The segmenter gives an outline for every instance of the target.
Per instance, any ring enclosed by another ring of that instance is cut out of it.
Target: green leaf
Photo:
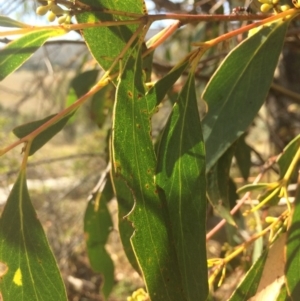
[[[125,46],[139,25],[135,25],[112,26],[108,27],[104,26],[95,28],[86,29],[82,30],[83,36],[92,54],[96,60],[104,70],[107,70]],[[82,2],[88,5],[90,5],[96,8],[104,8],[114,10],[140,14],[143,15],[146,11],[144,3],[142,0],[113,1],[109,0],[83,0]],[[86,13],[80,14],[76,17],[79,23],[92,23],[102,21],[116,21],[129,20],[130,18],[124,16],[120,16],[96,12],[90,12]],[[126,56],[124,56],[124,61],[126,61]]]
[[[166,301],[185,300],[182,290],[177,260],[170,232],[171,231],[168,219],[166,204],[161,199],[154,181],[155,177],[156,161],[151,135],[150,114],[144,87],[141,54],[139,49],[133,49],[125,65],[118,84],[115,106],[112,142],[115,177],[119,177],[125,181],[133,195],[135,204],[128,217],[135,229],[131,242],[139,264],[144,277],[146,287],[151,299],[157,301]]]
[[[73,115],[76,112],[72,112],[55,123],[50,126],[42,132],[35,137],[32,142],[30,147],[29,156],[32,155],[52,138],[60,131],[61,131],[68,121]],[[55,116],[55,114],[47,117],[41,120],[30,122],[19,126],[13,129],[13,133],[20,139],[28,135],[48,121]]]
[[[299,272],[300,258],[300,189],[299,187],[300,179],[299,177],[298,187],[296,196],[295,201],[295,207],[290,228],[288,229],[286,245],[286,258],[285,273],[287,288],[288,293],[292,300],[295,301],[299,299],[300,293],[300,276]]]
[[[212,167],[226,150],[247,128],[251,123],[264,101],[272,82],[273,76],[285,37],[286,31],[289,24],[289,20],[285,21],[281,21],[265,26],[255,34],[245,40],[236,47],[227,57],[222,63],[210,80],[203,94],[202,98],[207,102],[208,108],[208,112],[203,121],[203,132],[207,155],[207,171]]]
[[[283,178],[288,169],[300,146],[300,134],[294,138],[284,149],[282,154],[279,158],[277,162],[280,168],[280,178]],[[298,172],[298,170],[296,167],[296,172]]]
[[[102,286],[101,290],[105,298],[107,299],[114,285],[114,267],[112,259],[105,249],[105,245],[113,225],[111,217],[107,207],[107,203],[113,197],[113,193],[110,181],[107,181],[103,190],[95,194],[89,202],[87,206],[84,218],[84,231],[86,239],[87,251],[91,266],[94,271],[102,274],[104,282]]]
[[[63,301],[67,301],[64,285],[43,229],[37,217],[29,196],[26,181],[25,171],[21,170],[17,180],[13,187],[6,204],[0,220],[0,262],[4,263],[8,268],[7,272],[2,278],[0,284],[0,288],[3,300],[44,301],[51,301],[56,300]]]
[[[8,44],[4,48],[0,50],[0,81],[13,72],[22,65],[25,61],[29,59],[31,55],[49,39],[49,38],[58,36],[66,33],[64,29],[54,30],[43,30],[29,33],[13,41]]]
[[[158,156],[157,183],[163,190],[166,197],[167,204],[171,225],[174,245],[179,264],[181,282],[176,285],[182,285],[185,298],[184,300],[206,300],[208,292],[207,275],[205,222],[206,218],[206,198],[205,153],[200,119],[197,104],[197,98],[195,90],[194,74],[189,74],[188,78],[174,106],[170,117],[165,128],[159,147]]]
[[[245,276],[245,277],[241,283],[238,287],[234,292],[228,301],[246,301],[250,299],[251,297],[255,295],[260,282],[261,277],[263,272],[265,263],[268,255],[268,251],[265,251],[260,257],[252,266]]]
[[[237,140],[235,154],[236,161],[240,171],[245,181],[248,179],[250,171],[251,165],[251,149],[245,141],[245,135],[243,135]]]
[[[235,222],[233,218],[230,213],[229,190],[229,174],[231,163],[235,149],[235,147],[230,147],[220,158],[214,166],[210,170],[207,174],[207,190],[208,198],[211,204],[220,216],[233,226],[236,226]]]
[[[6,16],[2,15],[0,15],[0,26],[3,27],[7,27],[28,28],[32,26],[24,23],[20,22]]]

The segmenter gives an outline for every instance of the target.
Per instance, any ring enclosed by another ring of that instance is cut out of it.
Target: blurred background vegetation
[[[90,269],[85,250],[83,228],[83,217],[87,202],[87,197],[98,181],[107,161],[107,137],[111,123],[111,115],[114,99],[114,86],[109,86],[79,110],[63,131],[56,136],[29,161],[28,176],[31,195],[56,257],[68,290],[69,300],[101,300],[98,293],[102,278]],[[17,71],[0,83],[0,143],[5,146],[15,139],[11,131],[15,126],[56,113],[72,102],[89,88],[86,84],[96,80],[102,71],[87,50],[80,33],[73,32],[60,39],[51,40],[35,53],[32,58]],[[291,25],[269,94],[264,105],[245,136],[246,142],[250,156],[251,171],[247,181],[251,180],[270,157],[280,152],[300,131],[300,40],[299,21],[295,21]],[[157,80],[167,73],[173,66],[191,50],[190,42],[207,40],[240,26],[239,22],[223,23],[219,22],[207,23],[185,25],[154,52],[152,80]],[[138,275],[129,265],[122,249],[117,230],[117,202],[112,200],[108,205],[115,222],[107,247],[116,266],[115,274],[116,286],[109,300],[114,301],[124,300],[134,290],[143,285]],[[243,1],[188,0],[180,1],[154,0],[145,2],[150,13],[168,12],[197,14],[208,13],[229,14],[234,7],[247,5]],[[201,98],[201,94],[208,80],[229,51],[242,40],[241,36],[227,43],[219,46],[205,54],[196,72],[200,114],[204,116],[206,108]],[[39,3],[34,0],[9,0],[0,2],[0,13],[30,24],[47,24],[46,18],[36,16],[35,11]],[[10,185],[15,180],[21,159],[21,147],[0,158],[0,202],[2,209],[8,195]],[[174,86],[153,119],[153,136],[157,137],[164,125],[171,108],[171,101],[176,95],[185,79],[181,79]],[[215,300],[225,300],[243,273],[241,269],[234,272],[225,292],[216,290]],[[214,256],[219,256],[224,238],[223,234],[210,242],[208,251]],[[233,169],[232,175],[236,185],[244,184],[245,180],[237,168]],[[148,38],[170,23],[159,22],[151,27]],[[220,218],[209,212],[208,227],[212,227]],[[15,37],[0,38],[0,48]],[[255,2],[250,6],[255,13],[258,6]],[[276,175],[276,169],[272,172]]]

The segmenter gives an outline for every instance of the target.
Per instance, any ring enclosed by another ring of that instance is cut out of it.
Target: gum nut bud
[[[49,10],[49,6],[48,5],[46,6],[41,6],[36,9],[36,14],[40,15],[41,16],[45,15]]]
[[[67,15],[64,15],[58,18],[58,23],[61,24],[65,23],[67,19]]]
[[[51,11],[56,15],[63,15],[65,12],[60,6],[56,5],[52,5],[51,7]]]
[[[290,5],[283,5],[279,7],[282,9],[280,10],[284,11],[289,10],[291,8]]]
[[[279,1],[280,0],[272,0],[272,4],[277,4]]]
[[[56,18],[56,15],[51,11],[50,11],[47,16],[49,22],[53,22]]]
[[[265,3],[263,4],[262,4],[260,8],[261,12],[264,12],[265,13],[269,11],[273,6],[271,4]]]

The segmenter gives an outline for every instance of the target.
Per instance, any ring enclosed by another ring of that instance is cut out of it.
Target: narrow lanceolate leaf
[[[147,98],[144,91],[142,64],[140,49],[133,49],[124,67],[124,71],[120,78],[117,90],[114,117],[112,146],[113,150],[113,161],[115,172],[115,176],[125,180],[134,197],[135,205],[131,210],[129,216],[135,231],[131,239],[132,245],[138,261],[151,301],[182,301],[186,300],[183,294],[177,260],[171,235],[171,229],[168,220],[166,204],[162,202],[156,186],[154,182],[156,165],[156,160],[151,137],[150,116],[148,109]]]
[[[174,106],[170,117],[164,131],[159,148],[158,154],[157,183],[163,190],[165,195],[171,224],[174,246],[179,263],[180,275],[180,285],[182,285],[185,299],[190,301],[199,300],[206,300],[208,291],[207,282],[207,271],[205,233],[206,207],[205,153],[200,120],[197,105],[197,99],[195,89],[194,74],[189,74],[188,78]]]
[[[27,28],[32,26],[15,20],[6,16],[2,15],[0,15],[0,26],[3,27],[10,27]]]
[[[292,219],[291,225],[288,231],[286,244],[285,257],[286,262],[285,269],[285,275],[287,286],[287,290],[289,295],[293,301],[298,300],[300,295],[300,285],[299,287],[300,279],[299,269],[300,263],[300,178],[299,176],[298,187],[295,202],[295,207]]]
[[[208,112],[203,121],[203,133],[206,146],[207,160],[207,171],[211,168],[218,159],[226,150],[249,126],[263,103],[268,92],[282,47],[289,21],[280,21],[264,27],[255,34],[248,38],[232,51],[220,66],[215,73],[208,84],[203,94],[203,99],[207,102],[208,108]]]
[[[251,163],[251,149],[245,140],[245,135],[242,135],[238,140],[236,144],[235,155],[236,161],[239,169],[245,181],[247,181],[248,178],[250,173]]]
[[[68,121],[73,115],[76,112],[73,112],[68,115],[64,117],[60,120],[50,126],[35,137],[32,142],[30,147],[29,156],[32,155],[52,138],[60,131],[61,131]],[[28,135],[48,121],[55,116],[55,114],[47,117],[41,120],[30,122],[26,124],[21,125],[13,129],[13,133],[19,138],[22,138]]]
[[[114,267],[112,259],[105,249],[105,245],[112,227],[113,226],[110,214],[107,207],[107,203],[113,196],[110,180],[105,185],[103,191],[96,194],[93,197],[88,203],[84,219],[84,230],[86,241],[88,257],[92,268],[95,272],[102,274],[103,280],[101,291],[106,299],[113,288],[114,282]]]
[[[267,257],[268,253],[269,252],[265,251],[250,269],[241,283],[238,287],[234,292],[228,301],[246,301],[251,297],[255,295],[259,284],[264,267]]]
[[[147,98],[149,99],[149,111],[152,112],[162,101],[166,95],[169,90],[182,74],[186,69],[189,64],[188,59],[187,61],[183,61],[178,64],[172,68],[170,72],[161,79],[155,83],[155,85],[150,89],[149,90],[147,94]]]
[[[25,61],[29,59],[31,55],[49,39],[49,38],[61,35],[66,33],[66,31],[62,29],[58,30],[43,30],[26,34],[19,38],[13,41],[8,44],[4,48],[0,50],[0,81],[10,74],[22,65]]]
[[[93,56],[104,69],[107,70],[125,46],[134,32],[138,28],[138,24],[130,25],[114,26],[108,27],[104,26],[95,28],[86,29],[82,30],[83,36]],[[83,0],[82,2],[98,9],[102,8],[143,15],[146,11],[145,5],[143,0],[130,0],[122,1],[100,0]],[[109,21],[121,21],[133,19],[125,16],[119,16],[111,14],[96,12],[90,12],[81,14],[76,17],[79,23],[91,23]]]
[[[8,199],[0,220],[0,262],[7,266],[7,271],[2,278],[0,282],[0,288],[3,300],[8,301],[20,300],[25,301],[51,301],[55,300],[62,301],[67,301],[64,285],[54,258],[42,227],[37,217],[29,196],[26,184],[26,179],[25,172],[21,171]]]

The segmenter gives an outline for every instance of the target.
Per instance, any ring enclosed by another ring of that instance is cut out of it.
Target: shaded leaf
[[[150,82],[151,80],[152,70],[153,62],[153,58],[154,52],[149,53],[147,56],[143,58],[143,70],[145,77],[145,82]],[[146,51],[147,49],[146,45],[144,43],[143,45],[143,51]]]
[[[66,31],[62,29],[57,30],[47,29],[26,34],[19,38],[7,44],[4,48],[0,50],[0,81],[13,72],[22,65],[25,61],[29,59],[31,55],[49,39],[49,38],[58,36],[66,33]]]
[[[73,112],[68,115],[64,117],[60,120],[50,126],[34,138],[31,144],[29,155],[29,156],[32,155],[52,138],[60,131],[61,131],[68,121],[73,115],[76,112]],[[30,122],[19,126],[13,129],[13,133],[19,138],[22,138],[28,135],[48,121],[55,116],[55,114],[47,117],[41,120]]]
[[[236,145],[235,154],[236,161],[240,171],[245,181],[248,179],[250,171],[251,165],[251,148],[246,144],[245,139],[245,135],[242,135],[237,141]]]
[[[238,287],[234,292],[228,301],[248,301],[249,298],[255,295],[256,292],[259,284],[267,257],[268,253],[266,250],[252,266],[249,270],[245,276],[245,277],[241,283]]]
[[[207,276],[205,219],[206,215],[206,198],[205,153],[200,119],[198,111],[195,87],[194,74],[189,74],[188,78],[174,106],[170,117],[165,128],[159,147],[158,153],[157,184],[163,189],[166,199],[171,225],[174,245],[179,264],[181,283],[176,285],[181,285],[184,293],[185,300],[206,300],[208,292]]]
[[[300,187],[299,189],[300,177],[299,180],[297,192],[295,199],[295,207],[290,228],[288,229],[286,247],[285,258],[286,262],[285,269],[285,274],[287,286],[287,290],[289,295],[293,301],[298,300],[300,295],[300,276],[299,272],[300,260]]]
[[[229,173],[232,159],[235,151],[235,147],[230,147],[220,158],[214,166],[210,170],[207,174],[207,192],[209,201],[220,216],[233,226],[236,226],[235,222],[233,218],[230,213],[229,188]]]
[[[119,177],[125,181],[132,193],[135,203],[134,207],[128,216],[134,227],[135,232],[131,239],[132,245],[145,281],[146,287],[151,299],[157,301],[164,301],[185,300],[183,293],[179,274],[178,263],[172,242],[170,225],[169,224],[166,205],[160,197],[154,181],[156,165],[156,160],[151,135],[150,114],[144,88],[141,54],[139,49],[133,49],[124,67],[124,71],[119,79],[115,104],[112,143],[115,177]]]
[[[107,203],[113,197],[113,193],[110,181],[106,181],[103,191],[95,194],[88,204],[86,210],[84,218],[84,231],[86,239],[87,251],[90,263],[93,270],[101,274],[104,278],[101,290],[106,299],[108,297],[114,285],[114,267],[113,262],[105,247],[108,237],[113,225],[111,217],[107,207]]]
[[[234,49],[230,53],[213,75],[208,84],[203,94],[203,99],[207,102],[208,108],[208,112],[203,120],[203,133],[206,146],[207,158],[207,171],[212,167],[231,144],[245,131],[252,121],[263,103],[268,92],[282,47],[289,21],[285,20],[274,23],[264,27],[255,34],[245,40]]]
[[[24,23],[20,22],[6,16],[2,15],[0,15],[0,26],[3,27],[9,27],[26,28],[31,27],[31,25],[28,25]]]
[[[36,213],[32,205],[27,189],[25,171],[21,170],[17,180],[13,187],[6,204],[0,220],[0,262],[5,263],[9,269],[0,281],[0,288],[3,300],[8,301],[12,300],[35,301],[51,301],[56,300],[63,301],[67,301],[64,285],[57,266],[41,224],[37,218]]]

